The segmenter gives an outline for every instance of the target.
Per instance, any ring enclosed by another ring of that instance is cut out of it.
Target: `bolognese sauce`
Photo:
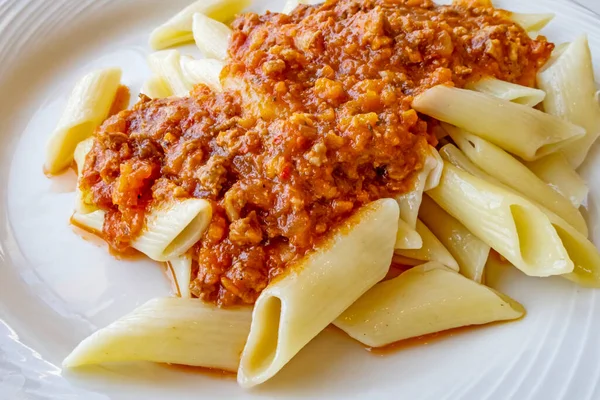
[[[332,227],[349,217],[357,208],[378,198],[393,197],[411,190],[413,176],[421,169],[429,146],[437,144],[432,129],[436,122],[423,118],[410,107],[414,96],[437,84],[462,86],[485,75],[533,87],[536,73],[548,59],[554,47],[543,36],[533,40],[523,29],[511,21],[507,12],[463,1],[451,6],[437,6],[428,0],[331,0],[320,6],[301,5],[289,15],[274,13],[241,15],[234,21],[228,61],[222,73],[223,93],[214,92],[202,84],[195,87],[188,97],[151,100],[143,95],[134,107],[109,118],[96,133],[95,144],[86,159],[81,187],[87,201],[107,211],[103,231],[106,240],[117,252],[127,249],[143,227],[145,213],[154,204],[178,198],[198,197],[212,201],[213,220],[200,241],[191,249],[195,263],[190,290],[195,296],[224,306],[254,302],[270,280],[283,272],[289,264],[314,248]]]

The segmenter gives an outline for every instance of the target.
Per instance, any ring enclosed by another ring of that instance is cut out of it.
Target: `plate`
[[[0,134],[3,143],[0,158],[0,399],[195,399],[230,398],[253,399],[303,397],[337,399],[363,398],[452,399],[600,399],[600,315],[600,297],[595,291],[579,288],[560,278],[536,279],[512,271],[498,278],[497,286],[524,304],[529,314],[519,322],[479,328],[411,345],[391,354],[370,353],[335,330],[328,329],[318,336],[271,381],[249,392],[239,389],[233,377],[204,375],[195,370],[148,364],[96,367],[80,371],[60,371],[60,361],[84,337],[153,297],[169,295],[171,289],[160,265],[141,259],[116,260],[99,241],[74,229],[68,222],[74,202],[74,172],[49,180],[42,172],[46,140],[55,126],[75,80],[93,68],[116,65],[124,69],[124,81],[136,94],[149,73],[144,57],[151,51],[146,44],[150,31],[192,0],[0,0]],[[554,42],[570,41],[583,32],[588,33],[598,77],[600,73],[600,19],[589,11],[562,0],[498,0],[497,6],[523,12],[555,12],[557,17],[544,33]],[[586,213],[596,245],[600,244],[600,145],[596,145],[581,171],[592,187]],[[281,9],[282,1],[256,0],[252,10]]]

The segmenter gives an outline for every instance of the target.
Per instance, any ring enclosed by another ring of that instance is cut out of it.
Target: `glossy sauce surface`
[[[200,84],[187,97],[152,100],[143,96],[135,106],[108,119],[97,132],[94,147],[86,159],[81,186],[86,201],[108,211],[102,233],[113,249],[124,252],[143,227],[146,211],[162,202],[192,197],[209,199],[213,205],[213,219],[205,235],[193,249],[194,265],[191,291],[195,296],[224,306],[242,303],[252,304],[270,280],[284,272],[288,265],[319,244],[326,233],[364,204],[383,197],[393,197],[411,190],[413,175],[421,169],[428,146],[437,144],[432,131],[437,122],[421,118],[410,106],[415,95],[439,83],[459,86],[487,75],[532,87],[536,72],[547,60],[554,46],[541,37],[535,40],[509,19],[509,14],[491,7],[438,6],[427,0],[338,0],[318,6],[300,6],[290,15],[273,13],[240,15],[234,22],[228,62],[221,76],[225,91],[217,94]]]

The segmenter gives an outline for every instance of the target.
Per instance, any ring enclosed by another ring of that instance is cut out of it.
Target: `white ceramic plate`
[[[0,231],[0,399],[179,399],[304,397],[338,399],[358,398],[453,399],[600,399],[600,361],[600,297],[596,292],[580,288],[562,279],[533,279],[514,271],[500,278],[500,287],[525,305],[529,313],[523,321],[473,330],[438,341],[386,355],[371,354],[340,334],[328,330],[315,339],[274,379],[256,390],[242,392],[233,378],[213,377],[151,364],[115,367],[96,367],[80,372],[61,371],[59,365],[64,356],[84,337],[153,297],[170,294],[169,284],[159,266],[144,260],[119,261],[107,254],[106,246],[93,239],[83,240],[68,223],[74,200],[74,173],[50,180],[42,174],[45,143],[55,125],[75,80],[94,67],[116,65],[124,68],[124,81],[136,94],[149,72],[145,64],[149,31],[192,0],[0,0]],[[571,40],[581,33],[589,34],[597,73],[600,69],[600,18],[564,0],[496,1],[499,6],[517,11],[556,12],[557,18],[545,32],[555,42]],[[587,206],[592,234],[599,244],[600,146],[596,146],[582,171],[593,189]],[[254,10],[281,9],[282,1],[256,0]]]

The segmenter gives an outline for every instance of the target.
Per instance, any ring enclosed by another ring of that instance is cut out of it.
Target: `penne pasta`
[[[170,93],[176,96],[187,96],[192,86],[184,78],[181,66],[181,57],[178,50],[164,50],[153,53],[148,56],[148,63],[152,72],[166,83]]]
[[[173,93],[170,88],[167,82],[160,76],[156,75],[152,75],[143,85],[139,92],[153,99],[167,98],[173,95]]]
[[[553,152],[584,135],[585,130],[562,119],[523,105],[514,103],[481,93],[439,85],[425,91],[414,100],[412,106],[418,111],[444,122],[457,126],[475,134],[526,160],[531,161]]]
[[[240,12],[245,8],[250,5],[250,0],[198,0],[181,11],[151,33],[150,40],[150,46],[155,50],[159,50],[193,41],[193,16],[197,13],[201,13],[211,18],[221,22],[227,22]]]
[[[548,64],[538,75],[538,86],[547,92],[547,96],[543,103],[545,111],[550,114],[564,119],[585,129],[586,135],[561,149],[574,169],[580,166],[592,145],[600,134],[600,106],[595,99],[596,87],[591,56],[586,36],[581,36],[563,50],[561,54]]]
[[[382,199],[364,206],[341,227],[333,231],[325,244],[290,267],[287,274],[272,282],[261,294],[255,304],[252,323],[247,343],[242,354],[237,383],[246,388],[262,383],[277,373],[294,355],[363,294],[387,274],[392,257],[399,213],[397,203],[390,199]]]
[[[191,298],[190,285],[191,280],[192,258],[190,254],[186,253],[168,261],[169,266],[175,285],[176,285],[179,296],[183,298]]]
[[[414,229],[416,228],[418,213],[424,191],[435,187],[439,182],[443,165],[443,160],[435,149],[431,146],[430,153],[426,158],[422,169],[415,175],[413,189],[409,192],[396,198],[400,211],[400,218],[404,223],[399,223],[398,238],[396,246],[397,249],[417,249],[421,247],[422,241],[416,239]]]
[[[467,84],[466,88],[472,90],[499,98],[505,100],[531,107],[535,106],[543,101],[546,95],[544,91],[503,81],[493,78],[488,77],[475,82]]]
[[[161,204],[160,208],[156,208],[146,215],[145,225],[140,234],[132,243],[132,247],[154,260],[163,262],[168,261],[185,253],[198,241],[210,223],[212,216],[212,208],[209,202],[202,199],[192,198],[173,202],[169,204]],[[102,232],[105,212],[101,210],[89,214],[73,213],[73,221],[83,227],[95,232]]]
[[[579,208],[586,199],[589,191],[586,182],[581,178],[562,153],[553,153],[535,161],[526,163],[527,167],[550,187],[568,199],[575,208]]]
[[[228,26],[201,13],[197,13],[193,15],[193,31],[194,41],[204,57],[222,60],[226,60],[229,40],[232,31]]]
[[[519,161],[498,147],[474,135],[455,127],[447,126],[446,129],[454,141],[467,157],[483,171],[509,187],[551,211],[559,216],[587,237],[588,231],[586,223],[580,212],[565,197],[554,191]]]
[[[97,207],[90,204],[88,204],[84,201],[83,194],[79,187],[79,180],[81,177],[85,162],[86,157],[90,150],[91,150],[94,143],[94,137],[89,137],[78,144],[74,152],[74,160],[76,164],[78,173],[78,183],[76,189],[76,194],[75,211],[81,213],[89,213],[97,210]]]
[[[70,166],[73,161],[75,148],[82,141],[90,137],[108,116],[120,85],[121,75],[121,70],[117,68],[110,68],[92,72],[83,77],[76,85],[69,98],[65,109],[58,123],[47,144],[45,168],[48,173],[55,174]]]
[[[440,154],[443,159],[458,168],[472,175],[485,180],[493,184],[500,185],[502,186],[502,183],[493,177],[487,174],[478,167],[472,162],[469,159],[462,151],[452,144],[447,144],[440,150]]]
[[[106,327],[99,330],[81,342],[63,362],[63,367],[70,368],[91,364],[138,361],[148,361],[206,367],[236,372],[239,362],[239,356],[244,346],[250,328],[251,318],[251,308],[243,307],[223,309],[196,299],[170,298],[157,298],[150,301]]]
[[[406,258],[420,261],[420,263],[431,261],[436,261],[454,270],[459,271],[459,266],[457,262],[449,251],[431,231],[428,227],[419,220],[417,219],[416,230],[422,239],[423,243],[422,247],[418,249],[408,249],[402,250],[396,249],[395,254]]]
[[[542,29],[550,22],[555,18],[555,14],[551,13],[515,13],[510,13],[510,18],[524,29],[529,32],[536,32]]]
[[[334,324],[353,338],[368,346],[381,347],[402,340],[459,327],[485,324],[493,322],[518,319],[525,314],[524,308],[517,302],[499,292],[470,280],[438,263],[432,262],[413,268],[390,280],[377,284],[341,315]]]
[[[419,217],[423,222],[441,243],[450,253],[458,264],[460,273],[469,279],[479,283],[482,283],[486,262],[489,256],[490,250],[490,246],[483,242],[469,231],[466,227],[453,217],[447,213],[432,200],[428,196],[424,196],[419,213]]]
[[[220,75],[224,65],[222,61],[211,59],[194,59],[188,56],[181,56],[181,66],[184,78],[188,82],[192,85],[201,84],[205,84],[213,90],[218,92],[222,91],[222,88],[220,80]]]
[[[428,192],[431,198],[447,212],[459,221],[475,235],[490,246],[523,272],[532,276],[541,276],[560,275],[573,272],[574,266],[559,236],[545,213],[528,200],[500,186],[493,185],[485,180],[469,174],[449,164],[445,164],[442,181],[438,187]]]

